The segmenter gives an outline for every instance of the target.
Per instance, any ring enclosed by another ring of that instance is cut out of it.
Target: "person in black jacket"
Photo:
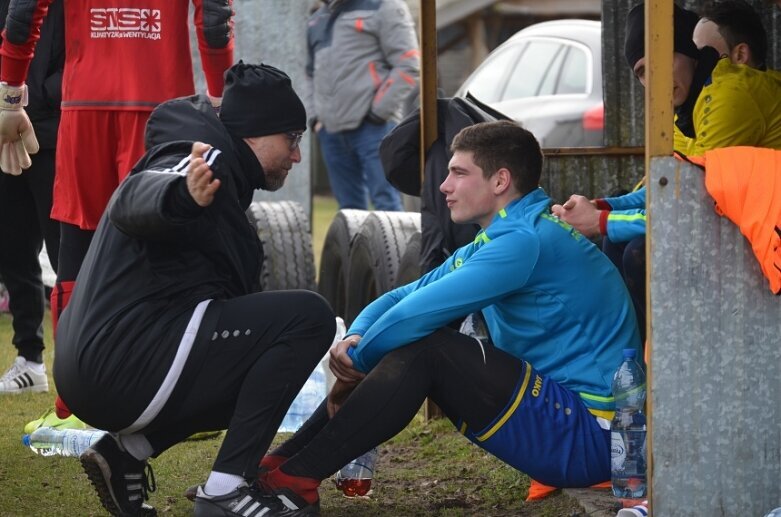
[[[83,454],[81,461],[105,508],[114,515],[133,515],[150,510],[142,502],[155,487],[145,475],[148,457],[156,456],[196,432],[228,429],[207,481],[198,489],[194,515],[232,515],[230,508],[254,503],[258,496],[250,486],[257,478],[258,463],[271,443],[289,405],[331,343],[335,332],[335,318],[327,302],[316,293],[305,291],[260,292],[261,245],[245,214],[254,189],[278,190],[294,164],[300,161],[299,141],[306,126],[306,112],[287,75],[271,66],[239,63],[228,70],[222,107],[218,117],[206,96],[180,98],[161,104],[152,114],[146,130],[147,152],[112,196],[81,268],[71,302],[60,320],[53,373],[59,394],[75,415],[92,426],[111,431]]]
[[[60,118],[61,83],[65,52],[62,1],[54,1],[49,8],[50,14],[42,26],[38,52],[32,60],[28,76],[28,104],[26,109],[39,140],[40,150],[33,158],[31,167],[24,175],[16,176],[0,172],[0,279],[6,286],[10,297],[9,309],[13,317],[13,343],[19,352],[11,368],[0,377],[0,394],[48,391],[48,382],[43,357],[44,343],[43,339],[44,293],[41,268],[38,257],[44,241],[52,268],[56,271],[58,266],[59,224],[50,218],[55,170],[55,157],[57,134]],[[4,28],[10,0],[1,0],[0,5],[0,32]]]
[[[421,197],[421,247],[420,266],[422,275],[436,268],[458,248],[471,242],[480,228],[475,224],[455,224],[451,219],[444,195],[439,189],[448,172],[447,166],[452,154],[450,146],[456,134],[462,129],[477,123],[498,120],[510,120],[507,116],[487,106],[480,104],[469,98],[456,98],[437,99],[437,116],[438,128],[437,137],[427,152],[423,185],[421,187],[420,162],[420,109],[416,110],[399,123],[382,141],[380,148],[380,157],[388,181],[402,193]]]

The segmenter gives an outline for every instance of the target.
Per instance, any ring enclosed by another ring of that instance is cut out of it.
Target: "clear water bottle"
[[[326,388],[326,379],[324,370],[321,364],[318,364],[290,406],[279,428],[279,432],[296,432],[317,408],[327,395]]]
[[[62,456],[77,457],[107,433],[105,431],[90,429],[58,429],[50,427],[41,427],[22,437],[22,443],[36,453],[45,456],[61,455]]]
[[[353,460],[338,471],[335,480],[337,488],[342,491],[345,496],[349,497],[364,496],[368,494],[371,489],[372,480],[379,452],[376,447]]]
[[[615,415],[611,424],[611,476],[613,493],[616,497],[628,499],[641,499],[646,497],[646,460],[647,456],[646,441],[646,418],[643,411],[646,394],[645,374],[636,360],[636,349],[625,349],[623,353],[623,361],[614,375],[612,389],[616,407]]]
[[[315,368],[289,408],[278,430],[280,432],[296,432],[317,408],[327,395],[333,385],[333,379],[329,379],[330,371],[328,367],[329,353],[327,352]],[[334,342],[343,340],[346,330],[344,322],[341,317],[336,317],[336,330]]]

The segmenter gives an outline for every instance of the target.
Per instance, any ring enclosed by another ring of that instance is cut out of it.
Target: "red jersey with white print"
[[[62,110],[119,110],[148,111],[167,99],[194,94],[194,86],[188,27],[189,0],[65,0],[66,59],[63,78]],[[194,0],[194,18],[201,55],[210,95],[222,96],[222,73],[233,64],[233,44],[230,2],[226,0]],[[30,30],[14,32],[13,28],[6,28],[1,54],[0,79],[12,84],[24,81],[45,10],[51,0],[38,0],[35,10],[15,14],[17,19],[28,18]],[[18,40],[27,37],[23,44]]]

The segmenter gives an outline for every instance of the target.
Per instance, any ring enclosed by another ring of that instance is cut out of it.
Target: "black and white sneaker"
[[[195,501],[194,517],[228,517],[233,516],[256,517],[316,517],[320,515],[319,502],[311,505],[299,496],[288,489],[273,490],[262,488],[257,485],[250,486],[244,485],[231,493],[219,496],[211,496],[205,493],[202,486],[198,486]]]
[[[0,394],[17,394],[27,392],[48,392],[48,381],[44,364],[30,363],[23,357],[18,356],[11,367],[0,378]]]
[[[156,515],[155,509],[144,503],[150,493],[156,490],[154,475],[150,465],[145,461],[139,461],[123,449],[113,436],[107,434],[85,451],[79,458],[86,473],[96,490],[103,506],[112,516],[129,517],[143,515],[147,516]]]

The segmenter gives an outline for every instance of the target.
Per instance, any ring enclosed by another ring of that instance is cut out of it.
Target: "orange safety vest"
[[[777,295],[781,294],[781,151],[767,148],[751,147],[728,147],[706,151],[703,156],[687,157],[692,162],[705,168],[705,187],[716,203],[715,209],[718,214],[726,217],[739,226],[742,234],[748,239],[764,274],[768,278],[771,291]]]

